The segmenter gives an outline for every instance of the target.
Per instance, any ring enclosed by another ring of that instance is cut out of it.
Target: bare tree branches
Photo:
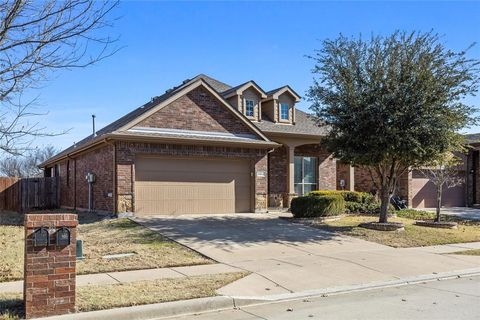
[[[436,189],[436,222],[440,222],[440,214],[443,188],[452,188],[465,182],[465,178],[459,175],[459,169],[463,162],[459,157],[454,155],[453,153],[447,152],[440,158],[434,161],[428,166],[420,168],[420,172],[433,183]]]
[[[39,127],[37,123],[27,121],[37,114],[28,111],[33,101],[22,103],[21,98],[26,90],[38,88],[56,71],[62,69],[83,68],[103,60],[119,50],[113,46],[117,39],[109,36],[103,31],[112,25],[109,17],[113,9],[118,5],[118,1],[72,0],[59,1],[51,0],[36,1],[30,0],[0,0],[0,150],[14,154],[22,151],[23,139],[36,137],[49,134]]]
[[[58,151],[55,147],[50,145],[42,148],[37,148],[28,152],[27,154],[23,155],[8,157],[0,160],[0,175],[11,177],[37,177],[43,175],[43,171],[37,167],[39,164],[54,156]]]

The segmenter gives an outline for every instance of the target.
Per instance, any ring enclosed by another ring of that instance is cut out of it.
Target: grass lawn
[[[480,256],[480,249],[472,249],[470,250],[460,251],[451,253],[451,254],[468,255]]]
[[[78,229],[78,237],[84,241],[84,260],[77,263],[77,274],[97,273],[141,269],[206,264],[214,262],[197,253],[127,219],[122,219],[95,221],[81,217]],[[23,278],[24,230],[22,226],[9,225],[0,225],[0,246],[2,250],[2,258],[0,262],[0,282],[18,280]],[[102,256],[106,255],[132,252],[136,254],[132,256],[118,259],[103,259]],[[8,221],[13,224],[15,217]]]
[[[414,226],[415,220],[401,217],[388,219],[392,222],[401,222],[405,224],[405,231],[396,232],[380,231],[362,228],[357,226],[361,223],[373,221],[378,221],[378,217],[374,216],[352,215],[348,215],[340,220],[328,222],[313,222],[313,226],[346,235],[351,236],[386,245],[399,248],[425,246],[480,241],[480,225],[473,222],[464,224],[460,223],[457,229],[443,229]]]
[[[247,273],[226,273],[222,274],[203,276],[198,276],[176,279],[165,279],[147,282],[143,281],[124,284],[87,286],[78,288],[76,300],[77,309],[81,312],[115,308],[172,301],[214,296],[217,294],[214,291],[224,286],[245,276]],[[0,293],[0,319],[5,320],[19,319],[22,315],[23,302],[21,293]]]

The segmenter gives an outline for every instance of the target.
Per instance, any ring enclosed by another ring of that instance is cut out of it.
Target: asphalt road
[[[236,310],[228,310],[173,318],[185,320],[226,320],[281,319],[364,319],[447,319],[451,320],[480,319],[480,276],[429,282],[411,285],[373,290],[323,297],[275,303],[246,307]]]

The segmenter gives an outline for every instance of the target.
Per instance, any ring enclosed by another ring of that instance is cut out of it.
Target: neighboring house
[[[444,188],[442,196],[442,206],[450,207],[476,206],[480,204],[480,134],[465,135],[466,142],[468,143],[468,151],[466,155],[460,155],[463,161],[463,165],[458,170],[458,176],[463,177],[464,183],[451,188]],[[420,171],[415,169],[404,174],[398,183],[397,193],[402,199],[407,200],[409,207],[416,208],[431,208],[436,207],[436,189],[433,183],[428,180]],[[341,183],[344,185],[343,189],[370,192],[374,192],[375,188],[369,170],[362,168],[354,168],[337,161],[337,188],[342,189]],[[344,180],[344,184],[339,182]]]
[[[252,80],[233,87],[204,75],[198,75],[169,90],[40,165],[48,176],[60,176],[61,207],[113,212],[134,212],[139,215],[197,213],[264,212],[270,207],[287,209],[293,196],[305,194],[312,189],[336,189],[336,161],[322,148],[320,141],[326,130],[318,125],[313,117],[295,108],[295,104],[301,99],[289,85],[266,92]],[[91,194],[86,177],[89,173],[93,174],[94,182],[90,184]]]

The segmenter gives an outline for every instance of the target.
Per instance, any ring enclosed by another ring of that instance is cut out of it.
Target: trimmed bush
[[[291,212],[295,218],[309,218],[331,216],[339,215],[345,213],[345,202],[342,196],[338,195],[326,195],[324,196],[305,196],[294,198],[291,203]]]
[[[325,196],[338,195],[342,197],[345,201],[345,208],[348,213],[356,213],[373,214],[378,213],[380,208],[380,204],[378,200],[372,194],[365,192],[346,191],[336,190],[319,190],[310,192],[309,195],[314,196]]]
[[[309,195],[316,196],[337,195],[341,195],[345,201],[360,203],[369,203],[376,199],[375,198],[375,197],[369,193],[365,192],[348,191],[336,190],[317,190],[309,193]]]

